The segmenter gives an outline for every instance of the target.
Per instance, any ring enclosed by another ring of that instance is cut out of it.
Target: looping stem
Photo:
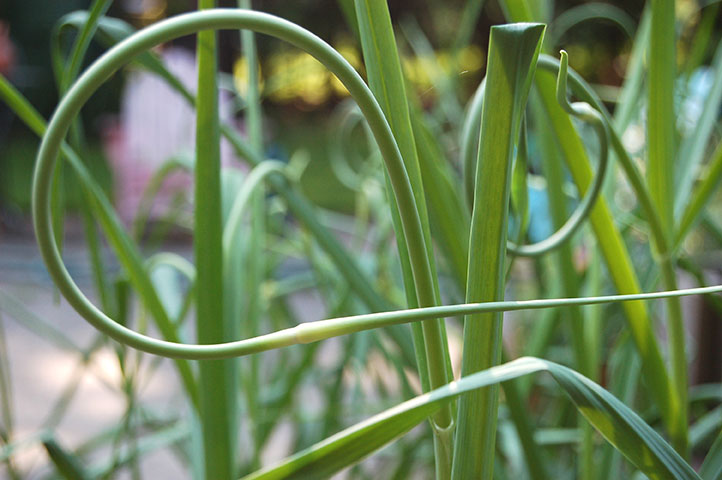
[[[599,165],[592,184],[575,210],[565,223],[554,233],[542,241],[526,245],[519,245],[507,240],[507,250],[510,255],[536,257],[554,251],[571,237],[588,217],[601,191],[609,161],[610,126],[607,119],[597,108],[586,102],[578,102],[570,103],[567,98],[567,80],[571,73],[574,81],[573,72],[568,72],[568,54],[561,50],[561,60],[558,64],[549,57],[540,55],[537,67],[557,73],[557,99],[564,110],[582,120],[591,124],[599,140]],[[472,173],[475,169],[478,140],[474,133],[479,130],[485,83],[485,78],[477,90],[470,105],[462,130],[462,162],[464,166],[464,178],[467,201],[471,199],[469,192],[473,191],[473,177]],[[576,83],[572,85],[585,89],[586,85]]]
[[[83,294],[66,269],[54,238],[50,213],[51,197],[49,193],[53,169],[68,129],[81,108],[98,88],[120,68],[138,55],[158,44],[203,30],[222,29],[248,29],[273,36],[297,46],[316,58],[338,77],[358,104],[382,152],[399,208],[404,234],[407,241],[415,283],[432,292],[431,271],[418,212],[409,180],[400,152],[387,121],[378,103],[366,84],[353,67],[333,48],[315,35],[299,26],[275,16],[254,11],[231,9],[212,9],[177,16],[155,24],[125,39],[107,52],[84,72],[62,99],[47,128],[38,155],[33,183],[33,219],[38,244],[49,273],[59,290],[75,310],[94,327],[119,342],[141,350],[168,356],[192,356],[198,353],[197,346],[176,344],[157,340],[138,333],[119,324],[99,309]]]
[[[510,241],[507,242],[507,251],[512,255],[533,257],[542,255],[554,250],[570,239],[588,217],[601,191],[609,161],[608,149],[609,143],[608,126],[605,119],[599,111],[586,102],[578,102],[570,103],[567,97],[568,55],[566,51],[562,50],[557,79],[557,99],[561,107],[568,113],[592,125],[599,141],[599,164],[591,186],[584,195],[583,199],[569,218],[557,231],[542,241],[526,245],[517,245]]]

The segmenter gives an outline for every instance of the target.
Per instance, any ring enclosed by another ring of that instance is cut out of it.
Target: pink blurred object
[[[16,51],[15,47],[10,39],[10,29],[7,23],[3,21],[0,21],[0,74],[9,75],[15,64],[16,56]]]
[[[175,91],[156,75],[143,71],[135,71],[128,76],[122,95],[119,119],[106,127],[104,133],[106,151],[113,171],[116,208],[123,221],[129,225],[135,216],[142,196],[153,173],[171,158],[182,155],[193,158],[195,145],[195,113],[193,108]],[[161,218],[167,213],[172,201],[180,192],[184,195],[189,206],[193,203],[192,174],[185,172],[175,172],[167,177],[154,202],[150,218],[155,219]],[[194,55],[185,49],[169,48],[162,52],[161,56],[167,68],[192,92],[196,91],[197,74]],[[227,122],[232,120],[232,102],[227,92],[221,91],[219,102],[220,119]],[[224,139],[221,143],[221,154],[223,165],[231,165],[234,157],[230,144]]]

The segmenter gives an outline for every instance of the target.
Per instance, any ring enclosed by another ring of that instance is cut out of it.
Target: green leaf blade
[[[474,374],[402,403],[353,426],[294,455],[276,465],[248,475],[244,480],[252,480],[326,478],[344,468],[354,464],[405,433],[450,400],[460,396],[465,397],[476,390],[542,371],[549,372],[561,388],[590,422],[606,439],[646,475],[653,479],[701,480],[692,468],[650,427],[639,416],[608,392],[587,378],[568,368],[552,362],[531,357],[525,357]]]
[[[489,47],[485,98],[482,109],[481,128],[473,210],[471,224],[466,302],[499,301],[503,296],[504,267],[506,255],[506,235],[512,161],[519,138],[521,120],[533,77],[545,27],[541,24],[512,24],[492,28]],[[469,394],[460,400],[457,421],[456,441],[451,478],[492,478],[498,397],[498,386]],[[465,320],[462,377],[493,366],[501,361],[501,329],[502,315],[494,313],[468,316]]]

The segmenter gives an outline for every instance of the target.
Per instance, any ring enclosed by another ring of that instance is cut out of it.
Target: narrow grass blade
[[[419,59],[425,59],[421,63],[421,67],[431,82],[432,88],[437,92],[438,100],[435,104],[435,111],[438,111],[440,120],[445,118],[454,129],[463,121],[463,111],[457,96],[456,85],[456,75],[453,69],[444,68],[440,62],[429,39],[424,33],[419,24],[412,16],[401,20],[401,29],[415,55]],[[455,57],[452,62],[456,61]]]
[[[644,77],[646,58],[646,53],[649,43],[649,39],[651,18],[649,5],[643,12],[639,26],[637,27],[632,48],[626,68],[624,83],[614,112],[613,126],[620,132],[624,132],[632,119],[632,115],[638,111],[639,107],[639,101],[643,96],[641,93]]]
[[[69,54],[66,59],[62,54],[61,49],[61,34],[67,25],[62,18],[56,25],[53,34],[53,39],[51,43],[51,50],[52,62],[60,92],[62,93],[66,91],[71,83],[77,76],[82,65],[82,61],[98,26],[98,21],[108,10],[113,0],[95,0],[87,12],[87,19],[83,22],[82,26],[79,30]]]
[[[712,64],[712,77],[710,90],[704,101],[702,111],[690,135],[682,140],[679,150],[679,158],[684,160],[677,162],[675,176],[677,181],[676,195],[674,209],[678,217],[682,210],[689,207],[687,203],[693,192],[698,169],[704,158],[709,141],[717,124],[720,106],[722,105],[722,42],[717,48]]]
[[[70,353],[78,353],[83,351],[80,347],[61,330],[41,318],[28,309],[21,301],[4,291],[0,289],[0,312],[4,312],[21,324],[55,346]]]
[[[132,224],[132,236],[136,242],[141,242],[150,217],[154,199],[162,187],[166,178],[178,170],[182,170],[192,172],[194,159],[188,155],[180,155],[171,158],[164,163],[156,170],[148,181],[139,202]]]
[[[60,446],[53,438],[43,441],[43,444],[56,469],[61,476],[67,480],[88,480],[91,478],[77,457]]]
[[[674,0],[656,0],[651,2],[651,43],[653,47],[648,50],[649,71],[647,136],[648,150],[647,176],[650,193],[660,216],[664,228],[669,239],[673,226],[675,147],[676,128],[673,98],[676,63],[670,59],[675,58],[676,52],[675,25]]]
[[[464,3],[463,11],[460,16],[460,23],[453,45],[454,50],[458,51],[471,43],[472,37],[485,2],[485,0],[470,0]]]
[[[699,472],[700,476],[703,480],[718,480],[722,479],[722,432],[720,432],[705,458]]]
[[[701,2],[697,5],[701,12],[701,18],[698,23],[693,37],[690,42],[690,50],[684,63],[682,70],[687,78],[702,64],[705,59],[709,45],[718,37],[713,33],[715,30],[715,26],[722,4],[718,1]]]
[[[506,235],[512,161],[519,138],[522,117],[533,78],[545,28],[543,24],[515,24],[492,27],[489,47],[485,98],[481,116],[481,129],[469,247],[469,257],[466,302],[502,300],[505,274]],[[451,478],[492,478],[498,397],[498,386],[471,393],[460,400],[457,422],[456,446]],[[498,364],[501,359],[501,331],[502,315],[498,314],[469,315],[465,320],[463,338],[462,377]]]
[[[535,358],[526,357],[479,372],[403,403],[343,431],[287,459],[278,465],[247,476],[244,480],[295,479],[325,478],[340,470],[357,462],[408,431],[453,398],[461,395],[465,396],[479,389],[534,373],[547,371],[584,416],[605,438],[640,470],[651,479],[680,479],[699,480],[699,476],[661,437],[630,409],[601,387],[571,369],[555,363]]]
[[[98,27],[98,21],[109,10],[112,0],[96,0],[92,3],[86,20],[79,28],[68,57],[64,59],[61,50],[62,33],[66,26],[62,18],[54,28],[51,40],[51,59],[58,91],[61,95],[65,93],[71,83],[78,75],[92,38]],[[100,252],[100,244],[87,200],[79,203],[84,226],[84,230],[95,286],[98,292],[102,306],[106,309],[112,309],[110,290],[107,284],[106,277]],[[64,212],[62,206],[63,196],[62,187],[58,184],[56,190],[58,195],[55,210],[56,237],[62,237]],[[86,145],[81,121],[77,120],[71,126],[70,136],[72,145],[78,150]],[[61,163],[57,166],[58,182],[63,175],[63,167]]]
[[[706,175],[701,181],[700,185],[695,189],[689,202],[682,215],[673,245],[679,246],[689,232],[697,223],[703,211],[708,204],[713,194],[716,190],[722,178],[722,141],[717,146],[712,156],[708,166]]]
[[[266,261],[263,250],[265,242],[265,213],[264,190],[261,184],[261,188],[251,189],[250,200],[252,211],[249,234],[247,234],[245,242],[224,242],[224,265],[227,270],[224,274],[226,328],[235,336],[252,337],[258,335],[261,316],[264,306],[262,302],[263,295],[261,290],[264,278]],[[242,52],[246,67],[245,120],[249,144],[258,156],[264,156],[262,115],[259,81],[259,66],[255,34],[250,30],[245,29],[240,32]],[[253,421],[251,428],[257,453],[263,444],[259,442],[258,432],[260,375],[260,359],[252,358],[248,362],[240,381],[244,391],[248,408],[248,417]],[[238,190],[230,215],[236,214],[240,222],[241,213],[233,212],[244,191]],[[239,8],[252,9],[251,0],[238,0]],[[230,421],[238,421],[237,407],[231,414]],[[237,442],[233,442],[230,455],[237,451]],[[253,172],[263,169],[267,162],[262,162]],[[224,239],[226,238],[226,232],[224,227]]]

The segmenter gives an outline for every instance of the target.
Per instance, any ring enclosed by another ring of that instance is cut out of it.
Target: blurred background
[[[307,194],[322,205],[347,211],[352,209],[353,195],[327,173],[324,148],[329,114],[346,96],[343,88],[323,67],[308,56],[280,42],[260,37],[259,44],[263,90],[263,104],[268,132],[276,156],[287,156],[301,146],[310,151],[314,159],[304,174],[303,184]],[[64,14],[88,7],[89,3],[77,0],[58,2],[4,0],[0,6],[0,69],[47,119],[58,100],[53,74],[50,46],[55,24]],[[403,27],[396,35],[405,54],[405,73],[427,108],[432,108],[439,99],[427,65],[438,63],[443,68],[452,68],[451,53],[458,38],[465,1],[390,1],[391,17]],[[131,71],[116,76],[103,86],[83,110],[82,119],[91,154],[88,166],[109,191],[115,186],[111,156],[120,136],[133,128],[160,128],[180,100],[151,116],[134,108],[146,92],[152,98],[154,86],[127,85],[137,76]],[[627,15],[627,25],[604,21],[589,22],[564,34],[563,45],[570,53],[571,65],[590,82],[613,88],[621,84],[634,28],[640,17],[644,1],[607,2]],[[26,234],[32,160],[39,141],[1,104],[0,109],[0,169],[0,231],[5,235]],[[358,69],[362,69],[360,48],[338,1],[254,1],[254,8],[278,15],[304,26],[337,48]],[[489,26],[504,20],[496,2],[487,2],[476,27],[469,33],[472,43],[458,54],[459,100],[465,104],[483,77]],[[139,28],[164,18],[195,9],[195,2],[178,0],[122,0],[113,3],[107,15],[120,18]],[[220,69],[242,88],[243,83],[238,34],[227,31],[220,34]],[[193,38],[184,38],[162,47],[177,68],[186,72],[186,78],[193,78]],[[419,28],[430,44],[431,51],[414,53],[407,36],[415,36]],[[565,0],[555,2],[555,9],[562,12],[586,2]],[[104,51],[104,47],[93,42],[88,57],[92,59]],[[64,46],[72,42],[73,34],[60,32],[59,37]],[[70,188],[68,202],[70,210],[78,199]],[[219,6],[234,6],[234,2],[221,1]],[[163,89],[160,81],[155,89]]]

